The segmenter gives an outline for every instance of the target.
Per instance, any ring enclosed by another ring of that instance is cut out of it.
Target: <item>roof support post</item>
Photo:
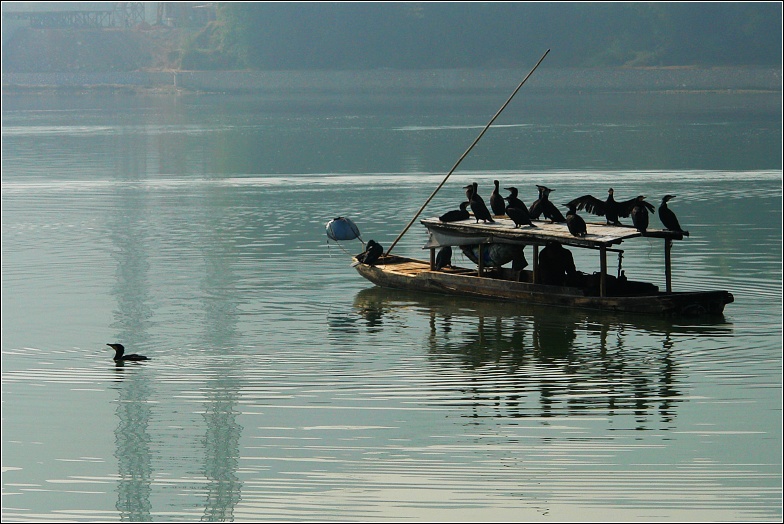
[[[435,262],[436,258],[435,251],[435,247],[431,247],[429,251],[430,251],[430,271],[434,271],[435,269]]]
[[[533,266],[532,283],[539,283],[539,247],[536,243],[533,246]]]
[[[478,276],[483,276],[484,271],[483,248],[484,244],[480,243],[478,246]]]
[[[607,248],[603,244],[600,248],[600,288],[599,292],[601,298],[606,296],[606,284],[607,262],[606,258]]]
[[[672,246],[673,242],[671,238],[665,238],[665,274],[666,292],[671,294],[672,290],[672,277],[671,258],[671,254]]]

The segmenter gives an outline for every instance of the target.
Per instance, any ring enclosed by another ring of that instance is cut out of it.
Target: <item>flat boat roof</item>
[[[602,223],[587,223],[587,235],[583,237],[575,237],[569,231],[566,223],[553,223],[549,221],[532,221],[536,227],[528,226],[515,227],[514,222],[509,218],[494,216],[494,223],[476,222],[474,218],[453,222],[442,222],[437,217],[424,219],[420,221],[431,233],[430,242],[425,247],[435,247],[443,245],[456,245],[486,243],[536,244],[543,245],[552,240],[561,244],[589,248],[600,248],[619,244],[628,239],[639,237],[651,237],[678,240],[683,238],[682,233],[660,229],[649,229],[643,234],[632,226],[615,226]]]

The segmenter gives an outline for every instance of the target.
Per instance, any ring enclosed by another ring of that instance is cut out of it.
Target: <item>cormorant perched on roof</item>
[[[466,191],[466,197],[468,201],[472,201],[472,196],[473,194],[478,201],[480,201],[484,206],[485,202],[481,196],[478,192],[478,182],[473,182],[473,183],[463,187]]]
[[[504,198],[499,191],[499,181],[494,179],[494,188],[490,198],[490,204],[494,215],[505,215],[506,205]]]
[[[367,265],[373,265],[383,253],[383,247],[375,241],[371,239],[367,242],[365,251],[362,253],[356,256],[356,259],[363,263]]]
[[[540,215],[542,215],[553,222],[565,222],[566,219],[553,203],[549,199],[549,194],[554,190],[541,185],[537,185],[539,192],[539,197],[532,205],[529,210],[532,219],[538,219]]]
[[[575,204],[578,211],[584,209],[588,212],[597,215],[606,217],[607,224],[616,225],[622,225],[619,219],[621,217],[628,217],[637,201],[637,198],[632,199],[622,202],[615,201],[613,188],[608,189],[608,196],[606,200],[602,201],[591,195],[584,195],[573,200],[566,205]]]
[[[655,212],[655,207],[651,204],[643,200],[647,197],[640,195],[636,198],[630,214],[635,228],[640,232],[645,233],[649,224],[649,220],[648,211]]]
[[[449,211],[440,216],[439,220],[443,222],[453,222],[463,220],[470,218],[470,214],[467,209],[471,202],[466,201],[461,203],[459,210],[455,210]]]
[[[464,191],[465,189],[466,198],[469,202],[471,200],[471,196],[473,192],[473,184],[470,184],[466,186],[463,186]]]
[[[585,237],[587,234],[587,227],[583,218],[576,213],[576,204],[572,203],[567,204],[568,209],[565,217],[567,226],[571,234],[576,237]]]
[[[523,201],[518,197],[519,193],[517,187],[509,187],[503,189],[510,191],[510,195],[504,199],[508,202],[506,207],[518,207],[524,209],[530,216],[530,211]]]
[[[122,344],[114,343],[105,344],[115,350],[114,360],[118,362],[123,361],[138,361],[151,360],[147,357],[142,355],[132,354],[124,355],[125,348]]]
[[[658,211],[659,217],[666,230],[679,232],[685,236],[689,236],[689,232],[682,229],[674,212],[670,210],[667,204],[668,201],[676,197],[676,195],[670,195],[668,194],[663,197]]]
[[[522,225],[528,225],[533,227],[537,227],[532,223],[528,210],[524,207],[516,207],[509,204],[506,209],[506,214],[515,224],[516,228]]]
[[[476,193],[477,183],[475,182],[470,188],[471,194],[469,200],[477,224],[479,220],[483,220],[483,222],[494,222],[489,210],[481,197]]]
[[[442,269],[446,267],[451,267],[452,249],[450,246],[444,246],[437,254],[435,262],[435,269],[438,270]]]

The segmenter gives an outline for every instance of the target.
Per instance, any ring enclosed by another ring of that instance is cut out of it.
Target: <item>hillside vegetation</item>
[[[200,50],[206,58],[204,68],[224,63],[254,69],[341,69],[394,68],[402,69],[500,67],[526,65],[548,47],[555,51],[547,61],[554,67],[781,65],[782,55],[782,7],[780,3],[542,3],[500,2],[478,3],[433,2],[427,3],[220,3],[216,20],[203,34],[200,44],[189,50],[193,65],[197,64]]]
[[[553,49],[548,59],[549,67],[782,66],[782,8],[780,2],[760,3],[502,3],[433,2],[429,3],[341,3],[236,2],[217,4],[216,19],[200,29],[148,28],[90,30],[20,29],[4,40],[2,65],[5,72],[94,72],[169,69],[194,70],[328,70],[528,67],[545,49]]]

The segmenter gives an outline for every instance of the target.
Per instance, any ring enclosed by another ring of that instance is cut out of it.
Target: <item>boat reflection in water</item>
[[[678,354],[689,341],[705,335],[723,336],[732,332],[732,327],[721,318],[697,325],[681,325],[660,317],[619,315],[541,306],[535,307],[374,287],[359,291],[353,305],[370,330],[385,330],[384,322],[412,324],[417,316],[426,321],[428,328],[423,331],[428,361],[442,372],[459,370],[465,379],[450,382],[472,408],[471,417],[551,417],[585,415],[632,415],[635,420],[635,429],[666,429],[674,418],[676,406],[684,400],[683,372],[679,370]]]

